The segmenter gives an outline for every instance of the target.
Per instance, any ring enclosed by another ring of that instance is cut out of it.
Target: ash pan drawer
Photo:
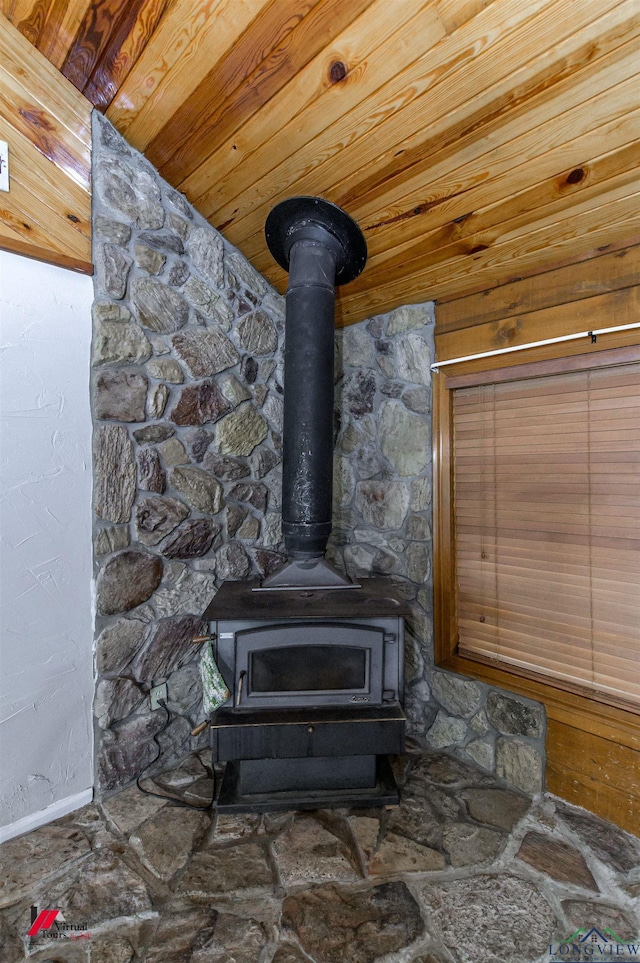
[[[254,713],[243,716],[239,713],[221,711],[211,725],[211,738],[214,761],[246,759],[322,757],[340,757],[347,753],[352,756],[374,754],[401,754],[404,750],[405,715],[399,706],[378,712],[366,710],[350,718],[328,718],[326,713],[304,713],[304,718],[295,718],[283,713],[281,718],[277,718],[277,713],[271,713],[268,721],[253,719]]]

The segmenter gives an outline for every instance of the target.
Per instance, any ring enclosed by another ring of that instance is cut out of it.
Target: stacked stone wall
[[[94,223],[95,301],[93,308],[94,542],[96,588],[96,753],[98,790],[107,793],[128,784],[152,764],[166,768],[195,746],[189,731],[202,720],[197,649],[190,640],[205,630],[201,615],[223,580],[264,577],[283,561],[280,517],[284,299],[133,150],[103,117],[94,115]],[[334,530],[328,556],[350,576],[390,575],[412,607],[406,647],[406,701],[412,734],[419,742],[456,753],[529,792],[542,787],[543,718],[540,707],[433,668],[432,631],[431,470],[431,376],[434,318],[432,303],[404,307],[336,333],[336,455],[334,467]],[[169,721],[164,710],[149,711],[150,686],[167,680]]]

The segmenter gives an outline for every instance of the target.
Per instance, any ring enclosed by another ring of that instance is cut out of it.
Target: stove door
[[[288,622],[243,630],[236,633],[235,705],[239,707],[313,707],[343,705],[379,705],[382,701],[382,687],[384,644],[384,632],[380,627],[334,622]]]

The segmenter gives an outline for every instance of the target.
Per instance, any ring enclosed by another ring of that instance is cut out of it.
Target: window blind
[[[640,363],[633,363],[454,389],[453,395],[454,441],[454,505],[460,654],[508,665],[556,679],[559,683],[604,694],[608,701],[640,707]]]

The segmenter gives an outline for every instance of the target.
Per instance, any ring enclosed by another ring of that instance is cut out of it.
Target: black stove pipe
[[[278,263],[289,271],[286,307],[284,378],[283,482],[282,499],[283,535],[287,552],[294,561],[311,562],[323,558],[332,526],[333,427],[334,399],[334,329],[335,285],[354,280],[364,267],[367,255],[366,242],[355,222],[340,208],[320,198],[296,197],[280,203],[270,213],[265,228],[268,246]]]

